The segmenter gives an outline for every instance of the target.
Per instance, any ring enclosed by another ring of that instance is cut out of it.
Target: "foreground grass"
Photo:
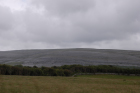
[[[140,77],[136,76],[128,76],[110,75],[85,75],[74,77],[52,77],[46,76],[48,77],[42,76],[10,76],[0,75],[0,93],[139,93],[140,91]]]

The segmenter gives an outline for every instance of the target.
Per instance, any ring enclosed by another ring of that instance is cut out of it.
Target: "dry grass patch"
[[[117,78],[113,78],[111,76],[105,75],[107,76],[102,75],[98,76],[89,76],[71,77],[52,77],[46,76],[48,77],[42,76],[9,76],[1,75],[0,78],[0,93],[139,93],[140,89],[140,79],[139,77],[133,78],[127,77],[129,76],[123,77],[119,76],[121,78],[118,78],[118,76],[114,76],[112,76]]]

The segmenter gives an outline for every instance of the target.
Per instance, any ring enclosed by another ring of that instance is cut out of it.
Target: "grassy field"
[[[140,76],[128,76],[110,75],[83,75],[75,77],[61,77],[37,76],[12,76],[0,75],[0,93],[139,93],[140,91]]]

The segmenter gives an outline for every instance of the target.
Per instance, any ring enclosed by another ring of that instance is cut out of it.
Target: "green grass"
[[[139,93],[140,91],[140,77],[136,76],[132,76],[106,75],[83,75],[75,77],[62,77],[38,76],[12,76],[0,75],[0,93]]]
[[[83,77],[94,78],[98,78],[111,79],[135,79],[133,80],[137,79],[140,79],[140,76],[134,76],[120,75],[108,75],[106,74],[102,75],[98,74],[100,75],[96,74],[98,75],[79,75],[75,77]]]

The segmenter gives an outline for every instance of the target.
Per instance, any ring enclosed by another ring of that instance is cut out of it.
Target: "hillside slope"
[[[121,50],[101,49],[79,48],[78,48],[74,48],[76,49],[48,49],[30,50],[24,50],[6,51],[0,51],[0,64],[18,65],[20,64],[26,66],[33,66],[35,65],[40,67],[41,66],[46,66],[48,67],[53,66],[70,65],[74,64],[89,65],[111,65],[128,66],[139,66],[140,68],[140,51]]]

